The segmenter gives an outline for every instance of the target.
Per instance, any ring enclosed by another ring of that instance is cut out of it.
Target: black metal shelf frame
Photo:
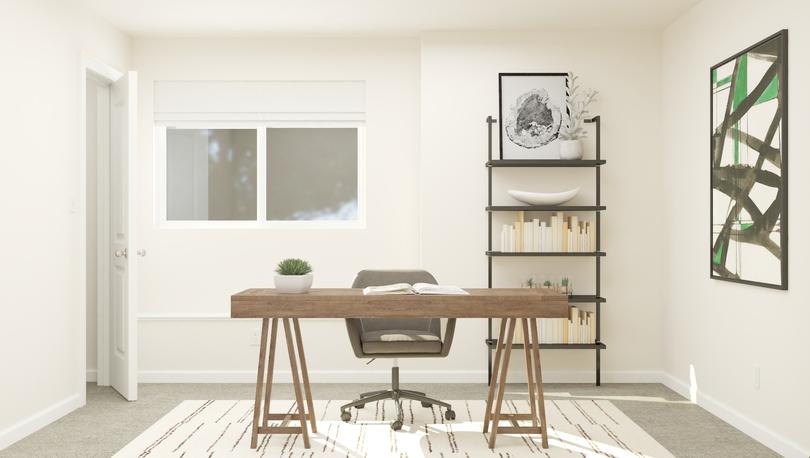
[[[516,160],[490,160],[486,162],[486,167],[573,167],[597,167],[606,164],[606,161],[601,159],[591,160],[586,159],[572,160],[549,159],[529,160],[522,159]]]
[[[599,342],[594,343],[580,344],[550,343],[546,343],[540,344],[540,349],[606,349],[606,344]],[[485,339],[485,343],[491,350],[496,348],[498,339]],[[518,343],[513,343],[511,348],[520,349],[524,348],[524,344]]]
[[[488,221],[487,242],[488,287],[492,288],[493,257],[592,257],[595,261],[595,293],[591,295],[569,295],[569,303],[591,303],[595,305],[596,325],[595,343],[581,344],[541,344],[540,348],[546,349],[583,350],[595,350],[595,384],[601,386],[601,350],[606,350],[606,344],[601,341],[601,304],[607,301],[601,294],[601,258],[607,254],[601,250],[601,212],[607,209],[601,203],[601,166],[607,163],[601,156],[601,120],[598,115],[584,122],[594,123],[596,128],[596,159],[566,160],[494,160],[492,148],[492,129],[497,120],[489,115],[486,120],[488,131],[488,155],[486,164],[488,179],[488,200],[486,209]],[[495,251],[492,246],[492,223],[493,213],[498,211],[592,211],[595,215],[595,251],[583,253],[579,252],[542,252],[514,253]],[[495,206],[492,202],[493,169],[500,167],[591,167],[595,169],[596,201],[594,206]],[[488,319],[488,336],[485,342],[488,348],[488,383],[492,374],[492,353],[498,342],[493,337],[493,326],[492,319]],[[513,344],[513,348],[523,348],[522,344]]]
[[[606,252],[512,252],[488,251],[485,254],[490,257],[602,257],[606,256]]]
[[[568,298],[569,303],[604,303],[608,301],[604,297],[593,295],[569,295]]]
[[[518,205],[516,206],[486,206],[486,211],[534,211],[540,212],[559,211],[602,211],[606,210],[606,206],[584,206],[580,205],[558,206],[542,206]]]

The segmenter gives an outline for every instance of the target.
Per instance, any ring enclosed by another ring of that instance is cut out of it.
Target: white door
[[[134,161],[136,149],[136,95],[137,73],[130,71],[111,85],[110,103],[110,241],[111,245],[110,300],[109,366],[110,384],[125,398],[130,401],[137,400],[137,365],[136,276],[137,253],[135,231],[135,198]]]

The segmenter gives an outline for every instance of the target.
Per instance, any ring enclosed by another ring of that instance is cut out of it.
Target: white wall
[[[658,222],[662,213],[659,156],[655,149],[659,119],[659,42],[655,32],[641,33],[590,32],[518,33],[427,34],[422,39],[421,90],[422,131],[420,181],[422,264],[443,282],[482,287],[487,286],[486,236],[487,177],[486,173],[487,141],[486,116],[498,117],[498,72],[575,72],[583,85],[601,91],[593,113],[602,115],[602,155],[608,162],[602,173],[604,214],[603,249],[608,253],[603,263],[602,295],[609,300],[603,307],[602,338],[609,348],[603,352],[604,380],[648,380],[661,368],[662,342],[660,333],[662,296],[660,289],[662,260]],[[583,185],[583,192],[574,203],[594,204],[594,169],[552,169],[495,169],[493,188],[495,205],[511,202],[505,190],[556,191]],[[505,258],[494,260],[494,287],[517,287],[529,274],[570,274],[577,294],[593,294],[593,259]],[[485,369],[485,353],[482,341],[487,329],[484,322],[460,322],[456,344],[445,367],[473,370]],[[564,372],[567,380],[593,381],[594,351],[543,351],[545,372]],[[508,215],[496,214],[492,242],[497,246],[499,230]],[[593,158],[593,130],[586,155]],[[494,157],[498,155],[497,124]]]
[[[140,319],[139,367],[147,381],[158,379],[167,373],[190,371],[202,378],[207,371],[236,372],[249,381],[254,370],[257,347],[250,345],[257,321],[229,321],[230,295],[245,288],[271,285],[276,262],[292,255],[310,260],[315,270],[315,287],[349,287],[357,271],[366,268],[418,267],[418,239],[417,184],[419,136],[419,51],[416,39],[276,39],[147,39],[134,41],[133,63],[139,74],[140,159],[138,165],[139,208],[138,219],[139,236],[148,255],[140,261],[139,293]],[[160,80],[365,80],[367,91],[367,221],[365,229],[319,230],[280,229],[222,230],[157,229],[154,220],[154,194],[153,85]],[[366,366],[352,354],[342,320],[314,320],[303,324],[313,381],[332,380],[335,371],[389,370],[385,365]],[[200,321],[192,318],[202,316],[215,319]]]
[[[142,381],[191,380],[253,379],[256,349],[251,343],[257,323],[227,320],[229,294],[247,287],[271,285],[273,264],[283,256],[303,256],[314,262],[316,286],[348,286],[359,268],[422,266],[435,273],[440,281],[467,286],[486,286],[485,236],[486,232],[485,116],[497,113],[497,72],[502,71],[575,71],[604,94],[596,110],[605,117],[604,150],[610,166],[605,167],[603,197],[610,209],[606,220],[604,245],[610,254],[604,264],[603,295],[607,295],[603,337],[610,349],[602,354],[606,380],[645,380],[656,376],[661,361],[659,259],[652,248],[659,240],[647,227],[658,209],[660,167],[648,149],[658,125],[658,43],[653,33],[599,34],[568,33],[519,35],[428,35],[420,41],[408,39],[247,39],[239,40],[143,39],[134,42],[133,62],[140,75],[141,160],[139,164],[139,228],[148,256],[140,261],[140,366]],[[227,80],[320,79],[366,80],[368,93],[367,165],[368,229],[356,231],[226,230],[157,230],[153,217],[153,81],[174,79]],[[368,367],[352,356],[341,320],[309,320],[303,324],[308,340],[309,365],[314,381],[388,379],[388,364],[382,361]],[[445,360],[404,360],[405,379],[484,381],[486,372],[485,320],[460,322],[451,356]],[[495,286],[515,286],[523,274],[563,271],[581,279],[581,291],[592,288],[593,260],[578,260],[541,268],[526,261],[514,260],[517,269],[505,269]],[[593,352],[547,352],[544,368],[570,380],[593,381]],[[585,197],[592,196],[593,170],[567,171],[550,179],[565,187],[573,180],[586,185]],[[531,176],[515,171],[503,171],[509,181],[531,185]],[[645,194],[621,185],[621,176],[634,175]],[[645,266],[635,277],[621,274]],[[639,218],[641,205],[648,220]],[[334,340],[317,341],[323,334]]]
[[[82,50],[120,69],[126,68],[129,44],[126,37],[107,25],[84,14],[74,6],[58,1],[32,0],[11,0],[0,2],[0,61],[4,62],[0,76],[0,121],[4,134],[4,152],[0,156],[0,212],[3,216],[0,232],[2,242],[0,303],[4,305],[0,324],[0,360],[2,364],[0,389],[0,448],[82,404],[85,388],[77,368],[84,365],[85,350],[82,346],[85,317],[80,293],[83,284],[78,267],[85,254],[80,229],[83,223],[80,178],[83,165],[79,159],[79,133],[80,87],[85,84],[79,70]]]
[[[810,222],[805,206],[810,186],[805,176],[810,165],[805,145],[806,127],[810,119],[810,93],[805,83],[810,77],[806,51],[810,43],[810,5],[804,0],[745,1],[735,0],[705,0],[664,31],[661,75],[663,94],[662,151],[666,191],[664,227],[668,228],[663,244],[666,263],[665,370],[673,377],[671,384],[689,387],[690,367],[694,367],[698,402],[786,456],[810,456],[810,393],[806,387],[810,375],[806,326],[810,320],[808,268],[804,258],[810,247],[803,232]],[[783,28],[789,28],[789,212],[790,222],[789,291],[780,291],[710,280],[708,275],[709,199],[708,147],[709,129],[709,67]],[[761,389],[754,389],[754,368],[761,369]]]

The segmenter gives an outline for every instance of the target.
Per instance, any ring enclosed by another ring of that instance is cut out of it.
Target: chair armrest
[[[444,333],[444,339],[443,339],[441,355],[442,357],[446,357],[449,353],[453,339],[456,322],[456,318],[451,318],[447,320],[447,321]]]
[[[364,358],[368,357],[364,353],[362,345],[361,336],[362,331],[361,324],[359,319],[345,319],[347,331],[352,348],[356,357],[360,358]]]

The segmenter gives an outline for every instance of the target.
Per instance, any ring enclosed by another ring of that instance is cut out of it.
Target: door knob
[[[146,250],[144,249],[141,249],[137,250],[137,255],[143,257],[147,256],[146,255]]]
[[[128,253],[126,248],[125,248],[121,250],[115,250],[114,255],[114,256],[119,258],[122,257],[126,258],[128,257]]]

